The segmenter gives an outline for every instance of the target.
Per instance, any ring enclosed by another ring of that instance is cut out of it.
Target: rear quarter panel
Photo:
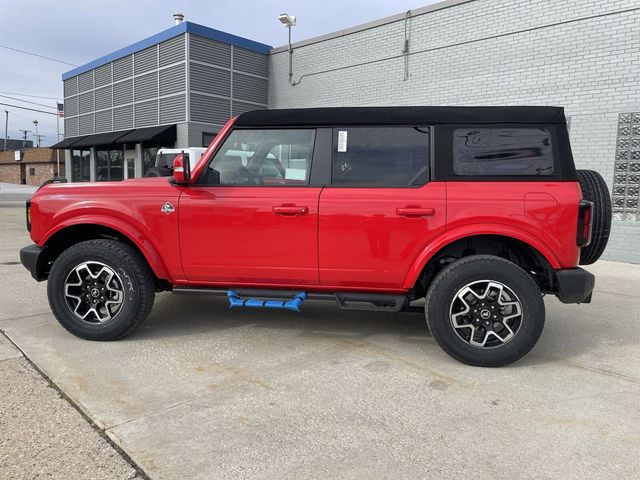
[[[447,231],[453,232],[459,229],[468,232],[476,231],[481,234],[511,231],[521,239],[537,249],[544,255],[554,268],[571,268],[577,266],[580,252],[576,240],[578,204],[582,196],[578,182],[533,182],[503,181],[501,182],[447,182]]]

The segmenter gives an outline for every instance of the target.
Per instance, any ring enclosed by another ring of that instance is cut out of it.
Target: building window
[[[554,169],[554,165],[551,141],[551,136],[548,130],[540,128],[474,128],[459,128],[454,131],[453,148],[453,167],[455,175],[494,176],[515,176],[519,175],[536,176],[552,175]]]
[[[202,147],[208,147],[211,143],[217,134],[218,133],[204,132],[202,134]]]
[[[90,181],[90,150],[72,150],[71,155],[71,182],[86,182]]]
[[[614,168],[613,197],[613,213],[614,219],[623,220],[640,221],[640,116],[640,112],[634,113],[620,113],[618,119],[618,127]]]
[[[29,167],[29,174],[30,176],[34,176],[36,175],[36,171],[35,167]]]
[[[96,150],[96,181],[116,181],[124,179],[124,168],[123,151],[120,149],[110,149],[106,150]]]
[[[429,129],[425,127],[345,127],[333,129],[332,185],[362,187],[368,186],[389,187],[401,187],[423,185],[428,181],[429,149]]]

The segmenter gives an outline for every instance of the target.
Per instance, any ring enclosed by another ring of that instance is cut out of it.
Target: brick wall
[[[27,185],[39,186],[45,181],[53,178],[56,174],[57,167],[56,160],[57,151],[46,148],[34,148],[24,150],[22,162],[15,162],[14,151],[0,152],[0,182],[13,183],[21,183],[21,178],[24,178]],[[64,160],[61,154],[60,171],[64,176]],[[24,171],[21,175],[21,165]]]
[[[563,105],[571,119],[571,141],[577,167],[598,170],[612,186],[618,112],[640,112],[640,62],[640,2],[636,0],[571,0],[551,2],[547,0],[511,1],[495,0],[475,0],[413,17],[407,25],[410,36],[410,52],[425,51],[409,56],[409,78],[404,82],[404,60],[402,56],[405,22],[401,20],[295,48],[293,58],[293,80],[301,82],[293,87],[288,82],[288,52],[276,50],[270,57],[269,108],[326,106],[387,105]],[[640,222],[614,221],[610,244],[605,253],[606,258],[640,263]],[[393,56],[397,58],[383,61],[376,60]]]
[[[20,163],[19,165],[16,161],[15,164],[0,163],[0,182],[20,184],[21,182]]]

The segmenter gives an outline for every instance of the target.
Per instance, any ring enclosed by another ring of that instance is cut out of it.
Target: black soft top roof
[[[244,113],[238,116],[235,125],[248,127],[277,126],[322,126],[345,125],[420,125],[443,124],[493,124],[497,123],[536,124],[566,124],[564,109],[560,107],[534,106],[445,107],[431,106],[404,106],[400,107],[343,107],[291,109],[257,110]]]

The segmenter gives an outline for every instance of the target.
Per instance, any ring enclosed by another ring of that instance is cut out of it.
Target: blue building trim
[[[191,33],[208,38],[263,54],[268,54],[272,48],[271,46],[231,34],[197,24],[185,21],[180,24],[147,38],[109,54],[62,74],[63,81],[103,65],[162,42],[185,33]]]

